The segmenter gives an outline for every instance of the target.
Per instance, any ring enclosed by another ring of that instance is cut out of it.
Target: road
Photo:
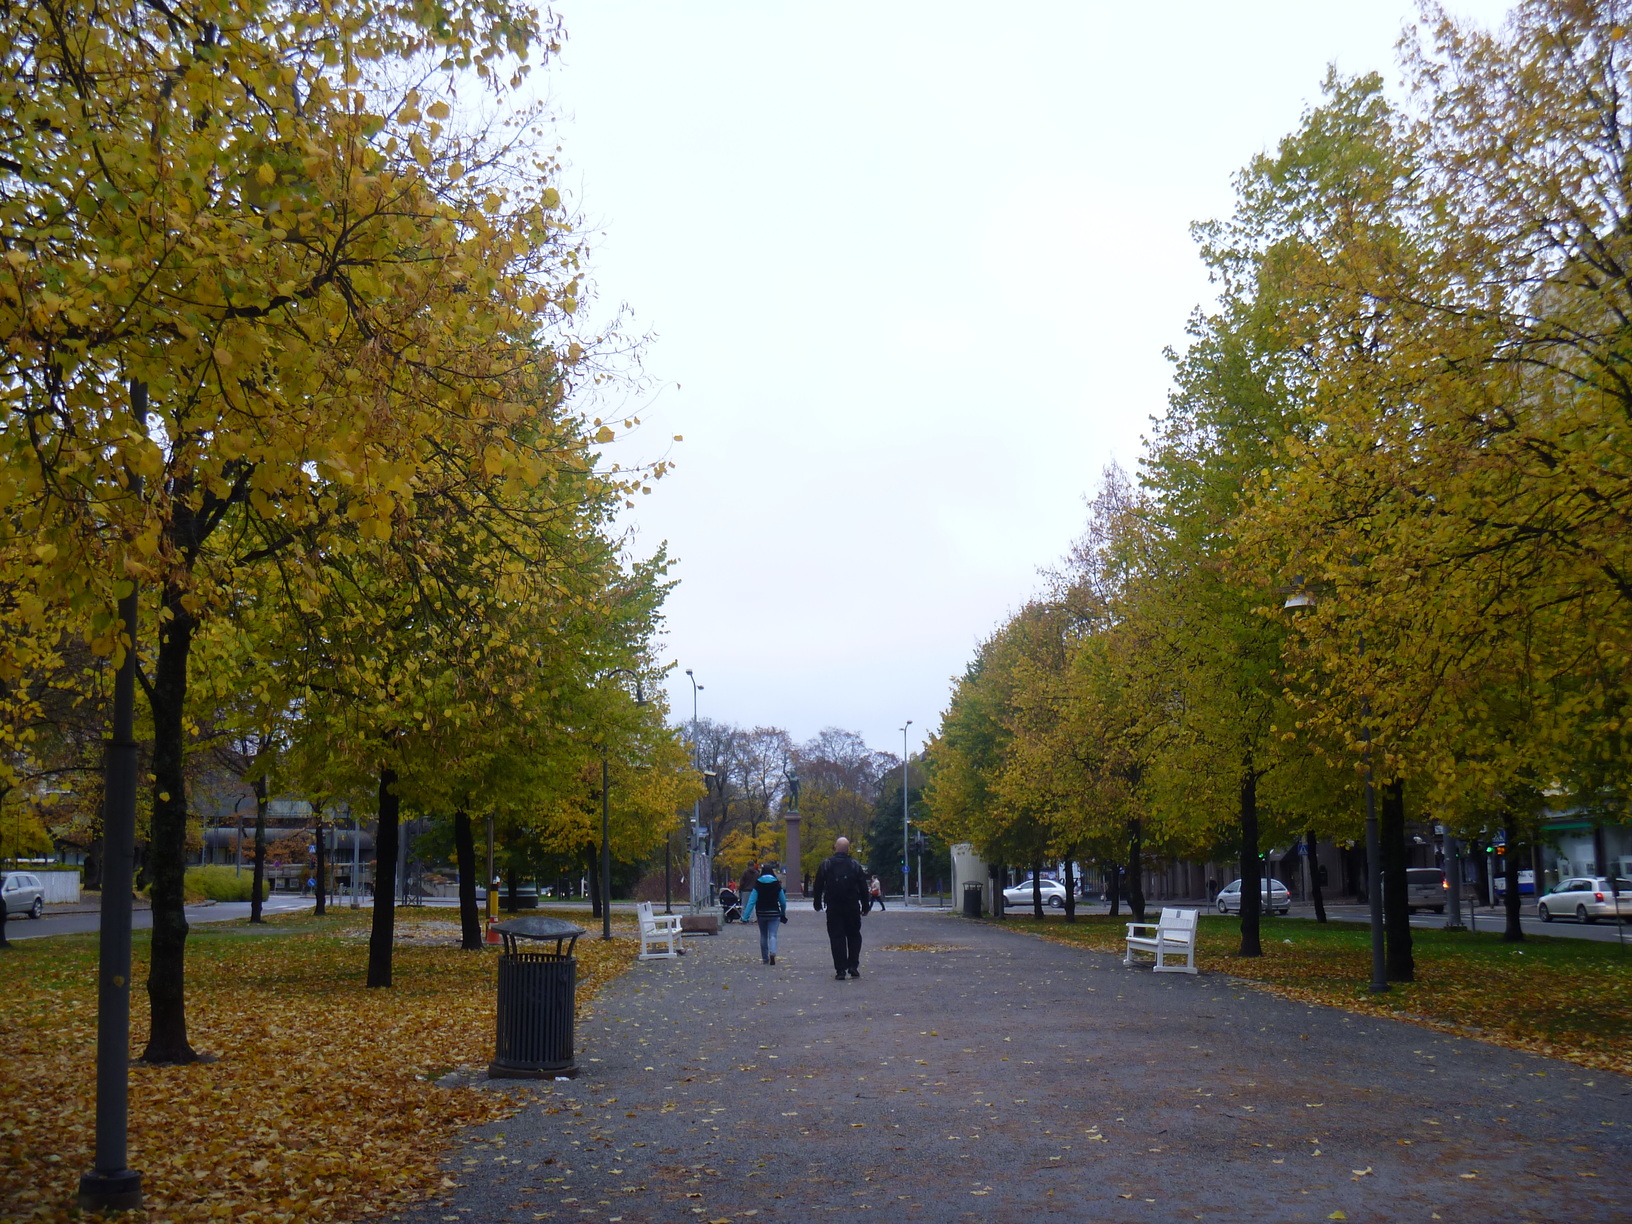
[[[60,935],[90,933],[99,930],[99,913],[92,908],[53,913],[49,908],[46,915],[38,921],[22,918],[10,919],[6,925],[6,935],[11,941]],[[222,902],[213,904],[187,907],[185,913],[189,924],[227,921],[249,917],[250,902]],[[263,912],[269,915],[293,912],[312,908],[314,903],[311,897],[289,896],[276,894],[263,903]],[[151,910],[142,907],[132,914],[132,924],[135,929],[151,928]]]
[[[1521,927],[1526,935],[1571,938],[1613,943],[1623,939],[1632,945],[1632,931],[1622,927],[1619,933],[1614,922],[1603,922],[1583,925],[1572,921],[1555,920],[1547,924],[1532,915],[1521,916]],[[1465,914],[1464,922],[1474,929],[1484,932],[1500,932],[1505,929],[1505,917],[1500,911],[1482,908],[1471,922]],[[1362,904],[1327,905],[1328,916],[1336,920],[1361,923],[1369,922],[1369,909]],[[1447,920],[1445,915],[1419,912],[1411,918],[1411,926],[1419,928],[1441,928]],[[1312,907],[1294,905],[1289,917],[1312,919],[1314,915]]]

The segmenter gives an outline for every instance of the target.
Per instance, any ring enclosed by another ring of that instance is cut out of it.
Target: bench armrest
[[[1149,930],[1154,930],[1159,928],[1159,923],[1127,923],[1127,936],[1133,936],[1135,931],[1140,929]]]

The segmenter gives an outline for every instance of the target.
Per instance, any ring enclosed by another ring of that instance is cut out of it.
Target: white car
[[[1030,908],[1034,905],[1033,886],[1030,880],[1002,892],[1006,908]],[[1063,908],[1066,902],[1067,892],[1063,885],[1056,881],[1045,879],[1041,883],[1042,900],[1046,906],[1057,909]]]
[[[1572,917],[1587,925],[1601,918],[1632,920],[1632,881],[1616,877],[1612,890],[1609,878],[1570,877],[1560,880],[1558,885],[1538,902],[1537,913],[1541,921],[1548,922],[1557,917]]]
[[[1412,915],[1420,908],[1430,909],[1436,913],[1445,913],[1449,891],[1449,882],[1444,870],[1439,868],[1408,868],[1405,873],[1407,884],[1407,912]]]
[[[41,919],[44,913],[43,884],[35,874],[24,872],[13,872],[5,875],[0,888],[0,903],[3,907],[7,918],[19,917],[25,914],[34,919]]]
[[[1261,880],[1261,912],[1273,912],[1284,915],[1290,911],[1290,892],[1279,880]],[[1219,892],[1216,899],[1216,908],[1220,914],[1239,913],[1242,899],[1242,880],[1236,879]]]

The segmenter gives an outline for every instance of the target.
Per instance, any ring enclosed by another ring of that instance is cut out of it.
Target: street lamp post
[[[603,736],[601,747],[602,764],[601,813],[601,874],[600,888],[602,912],[602,940],[611,940],[610,893],[609,793],[609,766],[607,745]],[[635,702],[637,706],[645,704],[640,677],[634,670],[626,668],[615,668],[604,674],[608,677],[621,674],[634,678],[636,691]]]
[[[94,1167],[81,1175],[78,1190],[79,1207],[90,1212],[142,1209],[142,1174],[128,1168],[128,1105],[132,900],[139,759],[134,733],[138,596],[135,581],[118,604],[126,651],[114,680],[112,735],[106,749],[103,881],[99,933]],[[131,407],[137,432],[145,436],[148,401],[147,384],[132,379],[130,386]],[[141,502],[141,477],[132,471],[127,475],[132,499]]]
[[[690,908],[694,914],[702,912],[709,903],[709,889],[711,870],[705,845],[701,819],[701,798],[694,801],[694,812],[690,838],[690,863],[689,882]],[[698,695],[705,687],[697,682],[692,669],[687,668],[685,674],[692,684],[694,703],[692,730],[694,757],[694,768],[701,772],[700,747],[697,734],[698,712]],[[702,882],[699,896],[699,878]]]
[[[914,721],[909,718],[901,729],[903,736],[903,834],[902,857],[903,883],[903,909],[907,906],[910,896],[910,875],[908,837],[909,818],[908,791],[908,746],[907,731]]]
[[[243,802],[253,795],[241,795],[235,803],[233,815],[235,822],[235,878],[241,877],[243,826],[242,816],[240,810]]]

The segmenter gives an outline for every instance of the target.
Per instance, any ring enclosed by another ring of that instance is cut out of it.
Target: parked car
[[[1290,910],[1290,892],[1279,880],[1261,880],[1261,906],[1263,912],[1274,912],[1285,916]],[[1242,880],[1236,879],[1219,892],[1216,899],[1216,908],[1220,914],[1239,913],[1242,899]]]
[[[1029,880],[1019,885],[1003,891],[1005,905],[1011,908],[1033,906],[1033,885]],[[1044,878],[1041,882],[1042,897],[1044,904],[1052,908],[1064,908],[1068,890],[1060,882]]]
[[[1632,881],[1617,877],[1613,881],[1600,877],[1566,877],[1540,900],[1537,909],[1538,917],[1546,923],[1557,917],[1572,916],[1579,922],[1590,924],[1601,918],[1632,920]]]
[[[44,912],[44,885],[35,874],[24,872],[6,873],[0,888],[0,905],[4,906],[5,914],[9,918],[25,914],[34,919],[42,919]]]
[[[1415,913],[1418,908],[1431,909],[1436,913],[1444,913],[1448,904],[1449,884],[1445,871],[1439,868],[1408,868],[1405,873],[1407,884],[1407,913]]]

